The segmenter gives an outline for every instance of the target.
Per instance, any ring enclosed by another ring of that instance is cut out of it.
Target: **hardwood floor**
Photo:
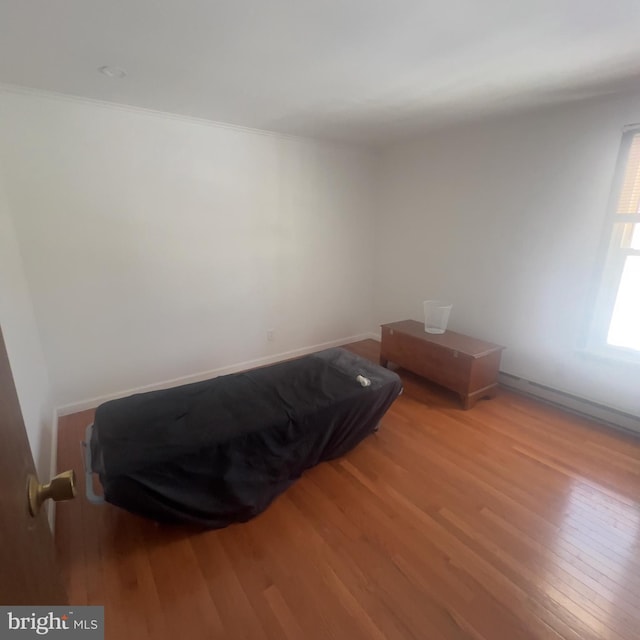
[[[57,506],[57,547],[72,604],[104,604],[108,640],[288,639],[551,640],[631,640],[640,638],[640,440],[503,390],[494,400],[480,401],[472,411],[461,411],[457,397],[401,370],[405,391],[383,420],[381,429],[341,459],[312,468],[262,515],[247,523],[207,533],[180,527],[161,527],[109,505],[93,506],[82,497]],[[93,412],[85,412],[60,419],[59,468],[82,472],[79,442]],[[355,351],[377,361],[377,342],[367,341],[350,346]]]

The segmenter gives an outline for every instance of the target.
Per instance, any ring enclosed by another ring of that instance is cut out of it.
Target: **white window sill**
[[[592,346],[588,347],[583,347],[576,350],[578,354],[587,358],[598,360],[611,364],[617,364],[634,367],[640,367],[640,352],[633,350],[609,346],[596,347]]]

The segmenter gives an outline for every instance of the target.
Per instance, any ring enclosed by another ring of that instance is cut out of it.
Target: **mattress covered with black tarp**
[[[371,433],[402,389],[398,375],[343,349],[330,349],[320,353],[258,369],[164,390],[140,394],[102,404],[96,411],[90,445],[93,472],[98,472],[107,502],[161,522],[187,522],[215,528],[254,517],[306,470],[318,463],[345,454]]]

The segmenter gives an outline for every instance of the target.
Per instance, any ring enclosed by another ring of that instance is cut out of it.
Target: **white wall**
[[[504,371],[639,415],[638,368],[588,357],[579,350],[622,125],[640,121],[640,97],[630,96],[553,108],[451,128],[385,150],[377,160],[356,150],[174,117],[40,94],[5,91],[0,92],[0,142],[6,198],[24,262],[21,291],[28,308],[27,279],[57,406],[362,334],[377,324],[409,317],[421,319],[421,301],[428,297],[448,297],[455,303],[449,327],[504,344]],[[378,244],[375,248],[371,213],[376,203]],[[276,341],[266,342],[266,329],[275,329]],[[34,397],[47,396],[45,383]]]
[[[355,150],[136,110],[38,94],[0,91],[0,144],[4,150],[4,174],[8,201],[12,210],[57,406],[360,334],[372,328],[372,158]],[[266,342],[267,329],[275,329],[275,342]]]
[[[42,481],[47,481],[50,473],[53,413],[49,381],[28,287],[23,268],[21,256],[7,202],[4,194],[2,182],[0,180],[0,322],[22,413],[37,472]]]
[[[422,299],[446,297],[454,303],[449,328],[505,345],[502,370],[640,416],[639,367],[601,360],[580,353],[580,338],[589,310],[588,298],[593,282],[608,198],[623,125],[640,121],[640,96],[628,96],[540,110],[438,131],[422,139],[387,148],[380,161],[375,314],[380,323],[407,318],[422,319]]]

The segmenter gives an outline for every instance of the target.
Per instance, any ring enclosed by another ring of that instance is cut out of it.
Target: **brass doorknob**
[[[57,501],[69,500],[75,497],[76,493],[76,479],[74,470],[68,470],[57,475],[47,484],[41,485],[35,475],[30,474],[28,477],[28,502],[30,514],[35,517],[39,512],[42,505],[46,500],[51,499]]]

